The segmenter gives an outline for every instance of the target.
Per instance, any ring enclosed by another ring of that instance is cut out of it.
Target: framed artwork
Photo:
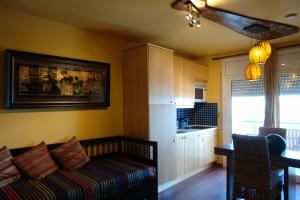
[[[98,62],[67,58],[10,50],[6,50],[5,55],[5,74],[6,84],[5,107],[8,109],[22,109],[61,107],[96,108],[99,107],[106,107],[110,106],[110,64]]]

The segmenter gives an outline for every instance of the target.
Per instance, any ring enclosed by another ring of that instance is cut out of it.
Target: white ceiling
[[[216,23],[205,19],[201,18],[202,26],[200,29],[190,28],[187,24],[184,11],[173,10],[170,6],[173,0],[67,0],[0,0],[0,5],[44,18],[93,30],[141,43],[148,42],[173,49],[178,52],[194,57],[200,57],[209,56],[247,50],[250,44],[250,39]],[[296,20],[289,21],[283,17],[290,13],[296,13],[300,14],[300,0],[209,0],[210,5],[218,7],[250,16],[300,26],[300,16]],[[271,41],[273,44],[282,43],[300,40],[300,33],[298,33],[287,37]]]

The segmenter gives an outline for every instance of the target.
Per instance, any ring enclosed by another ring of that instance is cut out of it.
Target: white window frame
[[[225,59],[222,60],[222,122],[223,136],[222,134],[223,143],[232,143],[232,111],[231,86],[231,81],[236,80],[245,80],[244,75],[244,70],[249,63],[249,60],[248,55],[243,55],[245,56],[241,56]],[[241,65],[235,68],[230,70],[230,72],[228,72],[227,65],[229,65],[229,63],[233,63],[234,62],[241,63]],[[223,166],[226,167],[226,160],[224,157],[223,162]],[[261,73],[262,73],[261,77],[263,78],[263,69],[261,66]]]

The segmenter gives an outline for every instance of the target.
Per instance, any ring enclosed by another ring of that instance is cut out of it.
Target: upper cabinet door
[[[179,57],[174,57],[174,90],[175,104],[178,106],[182,106],[183,104],[183,59]]]
[[[195,76],[196,82],[207,82],[208,78],[208,67],[200,64],[196,64],[195,67]]]
[[[174,95],[174,88],[173,75],[174,71],[173,56],[173,51],[149,45],[148,46],[148,72],[149,100],[148,104],[175,104]]]
[[[195,76],[194,72],[195,72],[196,63],[193,62],[186,59],[183,59],[183,105],[186,106],[194,106],[194,93],[195,87],[194,89],[195,81]]]

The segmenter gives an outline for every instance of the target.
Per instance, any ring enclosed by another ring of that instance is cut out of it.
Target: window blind
[[[298,76],[280,76],[279,79],[279,89],[280,95],[299,95],[300,93],[300,77]]]
[[[263,96],[264,94],[264,79],[260,79],[256,81],[240,80],[233,80],[231,83],[231,87],[232,97],[252,96]]]

